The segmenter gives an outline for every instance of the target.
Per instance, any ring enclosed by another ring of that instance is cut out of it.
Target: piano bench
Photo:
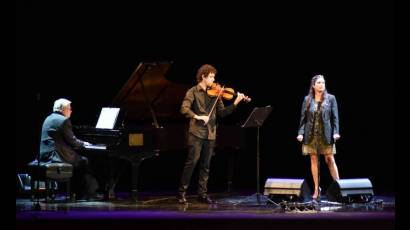
[[[42,187],[38,185],[40,181],[44,181],[44,187],[46,194],[45,201],[48,202],[50,198],[53,203],[55,200],[55,195],[57,182],[65,183],[66,187],[66,192],[65,201],[67,202],[71,197],[70,188],[70,184],[71,178],[73,174],[73,166],[68,163],[46,163],[40,162],[40,167],[36,159],[28,164],[28,171],[31,178],[30,182],[31,186],[31,195],[32,199],[38,196]]]

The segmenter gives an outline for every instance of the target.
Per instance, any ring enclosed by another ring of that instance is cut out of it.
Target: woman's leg
[[[329,154],[325,155],[325,160],[328,167],[331,175],[334,181],[339,180],[339,175],[337,166],[335,161],[334,156],[333,154]]]
[[[313,199],[315,199],[317,198],[319,194],[318,173],[318,156],[316,153],[312,153],[310,154],[311,164],[311,171],[314,183],[314,193],[312,196]]]

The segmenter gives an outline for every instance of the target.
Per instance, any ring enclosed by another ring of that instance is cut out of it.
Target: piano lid
[[[131,76],[113,100],[113,106],[120,107],[125,116],[125,121],[153,121],[155,126],[158,127],[158,121],[181,118],[180,109],[181,104],[186,92],[191,86],[172,82],[165,78],[165,75],[172,64],[169,62],[141,62],[134,71]]]

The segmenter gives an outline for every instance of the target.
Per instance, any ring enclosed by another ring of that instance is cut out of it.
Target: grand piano
[[[107,156],[122,159],[131,164],[131,196],[133,200],[138,201],[138,180],[141,163],[146,159],[158,156],[163,152],[176,151],[182,152],[186,146],[186,139],[188,124],[188,120],[181,115],[180,106],[187,90],[193,86],[171,82],[165,76],[171,66],[171,62],[141,62],[134,71],[113,100],[110,106],[120,108],[120,113],[115,125],[114,129],[99,129],[88,126],[74,126],[74,132],[78,138],[94,144],[91,148],[87,149],[85,154],[103,153]],[[220,126],[218,131],[217,148],[238,151],[244,148],[245,140],[244,130],[237,126]],[[108,199],[113,196],[116,185],[121,176],[124,167],[120,170],[110,168],[110,175],[105,188],[105,194]],[[227,174],[232,175],[232,171]]]

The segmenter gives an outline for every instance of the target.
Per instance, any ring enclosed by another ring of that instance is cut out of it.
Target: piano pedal
[[[137,190],[133,190],[131,193],[131,197],[134,202],[138,202],[138,194]]]

